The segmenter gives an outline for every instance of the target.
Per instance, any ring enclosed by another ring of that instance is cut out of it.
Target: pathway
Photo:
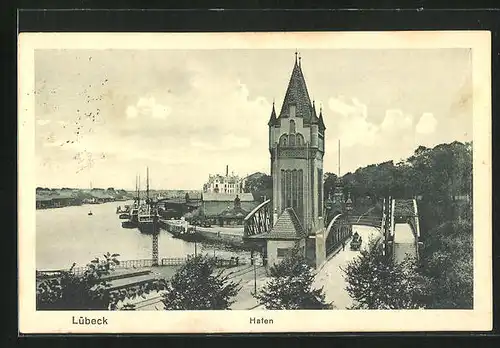
[[[352,305],[352,301],[349,295],[345,289],[347,285],[341,267],[345,268],[349,262],[359,255],[359,251],[351,251],[349,247],[349,240],[346,244],[345,250],[341,250],[336,254],[330,258],[317,274],[313,286],[314,288],[323,287],[325,295],[325,300],[329,302],[332,301],[336,309],[345,309]],[[370,238],[376,238],[380,236],[379,230],[377,228],[366,226],[353,226],[353,234],[356,230],[362,238],[362,248],[366,248],[369,242]]]

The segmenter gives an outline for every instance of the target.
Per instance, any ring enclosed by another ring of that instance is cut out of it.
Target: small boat
[[[93,215],[92,211],[89,211],[88,213],[89,217],[91,215]]]
[[[130,214],[128,213],[122,213],[119,215],[119,219],[130,219]]]

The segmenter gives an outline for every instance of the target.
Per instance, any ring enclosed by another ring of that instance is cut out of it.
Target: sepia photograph
[[[28,332],[228,332],[476,330],[492,329],[492,301],[490,32],[428,32],[148,34],[21,34],[19,41],[19,242],[20,328]]]

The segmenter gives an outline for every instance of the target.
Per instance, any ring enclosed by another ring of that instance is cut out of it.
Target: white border
[[[491,36],[489,31],[470,31],[412,32],[323,32],[235,33],[119,33],[23,33],[19,35],[19,55],[18,168],[19,190],[18,195],[19,301],[19,329],[21,333],[201,333],[280,332],[425,331],[487,331],[492,329],[492,264],[491,125]],[[473,115],[474,251],[474,310],[349,311],[345,310],[321,311],[177,311],[97,312],[81,311],[35,312],[35,235],[34,124],[34,49],[43,49],[258,49],[347,49],[459,48],[472,48],[473,80]],[[109,324],[101,327],[72,325],[72,316],[107,317]],[[273,325],[249,325],[250,317],[273,318]]]

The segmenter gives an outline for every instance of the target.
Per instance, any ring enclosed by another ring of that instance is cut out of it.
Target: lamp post
[[[254,273],[254,293],[252,294],[256,295],[257,290],[256,277],[256,266],[254,256],[252,256],[252,260]]]

